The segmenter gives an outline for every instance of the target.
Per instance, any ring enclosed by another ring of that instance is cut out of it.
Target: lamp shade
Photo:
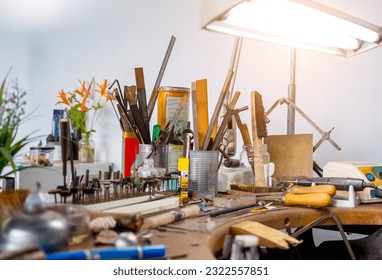
[[[201,11],[201,27],[208,30],[264,41],[323,52],[348,57],[382,45],[382,28],[373,24],[310,0],[204,0]]]

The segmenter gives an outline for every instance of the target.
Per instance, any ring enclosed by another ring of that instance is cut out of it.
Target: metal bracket
[[[337,150],[341,150],[341,148],[335,141],[331,139],[330,133],[334,130],[334,126],[330,131],[326,132],[325,132],[304,113],[297,105],[288,98],[280,98],[271,106],[269,110],[265,113],[266,121],[268,123],[270,122],[268,118],[267,117],[275,108],[278,105],[286,104],[292,107],[312,126],[322,135],[322,138],[315,144],[313,148],[313,153],[322,143],[322,142],[326,140],[332,144]]]
[[[348,240],[338,217],[331,212],[320,217],[315,220],[294,233],[291,236],[296,238],[308,230],[316,226],[317,226],[323,222],[328,219],[332,219],[336,225],[346,246],[352,260],[356,259],[350,244]]]

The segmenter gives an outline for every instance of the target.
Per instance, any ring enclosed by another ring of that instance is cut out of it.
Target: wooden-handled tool
[[[288,193],[283,196],[281,200],[285,205],[290,206],[300,206],[321,207],[326,207],[330,206],[331,198],[330,194],[324,193],[318,193],[296,194]]]
[[[190,205],[179,210],[175,210],[165,213],[157,215],[147,218],[144,219],[143,226],[144,228],[149,229],[156,228],[160,226],[166,225],[179,220],[189,217],[197,215],[200,211],[200,209],[198,205]]]
[[[308,186],[304,192],[291,188],[287,190],[287,192],[281,194],[281,199],[278,193],[270,193],[268,197],[266,196],[261,196],[261,200],[268,201],[281,201],[284,205],[289,206],[297,206],[320,207],[326,207],[330,206],[332,196],[326,192],[333,193],[330,187],[319,189],[315,188],[311,189]],[[298,193],[290,193],[290,191],[296,192]],[[317,192],[321,190],[323,192]]]
[[[149,121],[147,103],[146,97],[146,93],[144,77],[143,68],[135,68],[135,75],[137,90],[137,96],[139,108],[146,132],[150,137],[150,134]]]
[[[288,187],[287,192],[293,194],[307,194],[322,193],[326,193],[332,197],[336,194],[336,187],[333,185],[322,185],[307,187],[295,185],[291,185],[293,186]]]
[[[301,205],[299,206],[321,207],[328,207],[330,204],[331,196],[326,193],[314,193],[300,194],[286,193],[281,199],[281,200],[285,205],[290,206],[296,206]]]

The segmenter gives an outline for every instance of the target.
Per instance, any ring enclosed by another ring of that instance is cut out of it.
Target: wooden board
[[[203,79],[201,80],[197,80],[196,83],[196,107],[197,113],[198,129],[198,133],[199,147],[201,147],[207,131],[209,123],[208,106],[208,96],[207,79]]]
[[[299,176],[312,177],[313,169],[313,134],[296,134],[294,135],[271,135],[264,138],[264,142],[268,147],[268,151],[270,155],[270,161],[274,163],[275,169],[273,176],[275,178],[286,176]]]
[[[289,249],[289,244],[294,246],[299,244],[300,241],[276,229],[267,226],[257,222],[251,221],[245,221],[231,226],[231,233],[235,235],[254,235],[258,237],[260,246],[264,246],[270,248],[277,248],[286,250]]]

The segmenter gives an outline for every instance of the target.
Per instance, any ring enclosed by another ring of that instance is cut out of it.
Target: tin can
[[[184,96],[187,96],[188,98],[174,126],[173,132],[170,136],[169,143],[170,148],[169,153],[168,170],[171,172],[176,171],[178,167],[178,158],[183,156],[183,144],[182,133],[187,127],[190,117],[190,103],[189,99],[190,95],[190,89],[183,87],[170,87],[166,86],[164,87],[160,87],[158,93],[158,119],[157,121],[163,130],[169,121],[171,120],[179,106]]]
[[[183,87],[160,87],[158,95],[158,123],[163,130],[167,123],[171,120],[177,109],[182,99],[185,95],[189,97],[190,95],[190,89]],[[179,144],[183,144],[181,136],[182,131],[187,128],[187,123],[189,120],[189,113],[190,103],[188,98],[175,124],[174,129],[174,138],[171,140],[170,138],[170,143],[179,142]]]

